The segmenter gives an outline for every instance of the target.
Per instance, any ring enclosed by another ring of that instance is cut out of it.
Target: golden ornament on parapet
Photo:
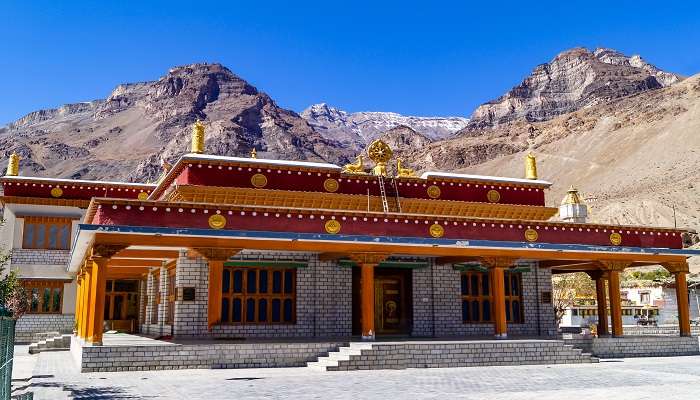
[[[63,194],[63,190],[59,187],[54,187],[51,191],[51,195],[56,198],[61,197]]]
[[[147,192],[143,192],[143,191],[138,194],[138,200],[144,201],[148,199],[149,196]]]
[[[524,236],[526,240],[530,242],[534,242],[538,240],[538,233],[536,230],[532,229],[528,229],[524,232]]]
[[[612,232],[609,237],[611,244],[616,245],[616,246],[621,244],[622,240],[622,236],[618,233],[616,232]]]
[[[487,197],[488,201],[492,203],[496,203],[500,201],[501,196],[499,192],[495,190],[489,190],[487,193]]]
[[[330,220],[326,222],[324,226],[327,233],[333,234],[337,234],[341,229],[341,225],[339,221],[335,220]]]
[[[208,222],[209,226],[214,229],[220,229],[224,228],[227,222],[225,217],[219,214],[216,214],[209,217]]]
[[[323,185],[325,190],[329,192],[336,192],[339,188],[339,182],[334,179],[330,178],[325,180]]]
[[[427,188],[427,193],[430,198],[439,198],[441,194],[441,191],[439,187],[434,185],[432,185]]]
[[[430,226],[429,231],[430,235],[433,237],[438,238],[443,236],[444,234],[444,227],[438,224],[434,224]]]
[[[258,188],[262,188],[266,186],[268,182],[268,181],[265,175],[261,174],[254,174],[251,178],[251,183],[254,187]]]

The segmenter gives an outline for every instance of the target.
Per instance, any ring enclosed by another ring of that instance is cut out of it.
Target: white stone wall
[[[33,340],[33,334],[41,332],[58,332],[62,334],[67,334],[72,333],[74,325],[74,314],[26,314],[19,318],[16,325],[15,342],[29,342]]]

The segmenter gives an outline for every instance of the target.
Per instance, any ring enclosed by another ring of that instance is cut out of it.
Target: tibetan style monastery
[[[156,185],[18,176],[18,157],[13,155],[2,181],[5,226],[2,240],[12,252],[11,267],[18,269],[31,300],[30,312],[19,321],[18,332],[75,331],[85,344],[101,345],[105,329],[182,338],[346,338],[354,336],[369,340],[386,337],[552,336],[557,332],[552,304],[551,274],[583,270],[597,281],[599,314],[611,318],[600,318],[599,335],[622,336],[620,272],[629,267],[660,264],[674,274],[678,287],[680,335],[690,335],[686,283],[687,257],[698,252],[683,248],[683,229],[585,224],[585,210],[573,189],[559,209],[545,206],[545,192],[551,184],[537,178],[534,156],[527,157],[525,179],[429,172],[417,177],[411,170],[399,167],[397,175],[389,174],[392,150],[380,140],[370,144],[368,155],[375,165],[368,172],[359,160],[342,168],[333,164],[260,159],[217,156],[204,154],[204,127],[198,122],[193,129],[192,152],[166,168]]]

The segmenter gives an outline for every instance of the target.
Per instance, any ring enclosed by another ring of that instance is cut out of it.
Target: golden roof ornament
[[[416,177],[415,171],[413,169],[407,168],[403,168],[402,164],[403,162],[402,158],[397,158],[397,173],[398,177]]]
[[[347,164],[343,166],[342,171],[343,173],[356,174],[365,174],[363,162],[363,157],[362,155],[358,155],[355,162],[350,164]]]
[[[257,152],[255,147],[254,147],[251,152],[250,154],[250,158],[255,159],[257,159]]]
[[[538,180],[537,172],[537,168],[535,155],[530,151],[526,157],[525,164],[525,175],[526,179],[534,180]]]
[[[367,150],[368,155],[371,160],[376,164],[372,171],[374,175],[381,176],[387,176],[386,166],[387,162],[392,158],[393,152],[389,146],[384,142],[376,138],[369,146]]]
[[[205,132],[205,128],[201,121],[198,118],[192,128],[191,148],[191,152],[200,154],[204,152]]]
[[[572,185],[571,185],[569,189],[568,188],[567,193],[563,200],[562,199],[561,205],[576,204],[583,204],[583,202],[577,189]]]
[[[10,155],[9,159],[6,174],[6,176],[17,176],[19,172],[19,163],[20,157],[14,152]]]

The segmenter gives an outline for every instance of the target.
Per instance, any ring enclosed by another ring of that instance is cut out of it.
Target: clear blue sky
[[[700,72],[700,2],[592,1],[537,1],[427,2],[419,3],[370,1],[335,2],[215,1],[5,1],[0,4],[0,125],[37,109],[106,97],[117,83],[158,79],[172,66],[198,62],[220,62],[274,98],[281,106],[298,111],[313,103],[322,101],[350,111],[374,110],[419,115],[467,115],[481,103],[498,96],[524,78],[535,65],[545,62],[562,50],[577,46],[615,48],[629,54],[639,54],[663,69],[687,75]]]

